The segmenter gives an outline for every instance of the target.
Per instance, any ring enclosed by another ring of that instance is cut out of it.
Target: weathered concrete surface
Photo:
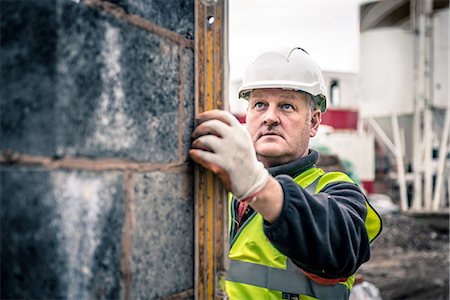
[[[195,110],[194,101],[194,85],[192,84],[195,80],[194,75],[195,77],[194,68],[195,63],[194,56],[194,49],[183,49],[183,62],[182,66],[183,72],[183,83],[181,87],[183,91],[183,96],[182,100],[183,106],[183,112],[182,116],[183,124],[183,130],[182,141],[181,143],[183,147],[181,155],[183,160],[184,161],[188,159],[188,151],[190,147],[192,140],[192,134],[194,127]]]
[[[150,20],[160,26],[175,32],[189,39],[193,39],[194,35],[194,0],[175,1],[159,0],[117,0],[111,1],[121,7],[129,13],[138,15]]]
[[[185,171],[194,120],[194,52],[192,45],[194,25],[194,0],[166,1],[129,0],[93,1],[46,0],[24,1],[0,1],[1,25],[0,86],[0,150],[3,160],[4,150],[26,156],[28,160],[9,161],[0,166],[1,196],[1,298],[54,299],[153,299],[193,288],[194,264],[192,171]],[[161,27],[154,31],[129,21],[135,15]],[[118,15],[94,3],[108,4],[113,10],[119,8],[129,15]],[[53,159],[67,162],[62,165],[47,163]],[[170,170],[165,172],[151,170]]]
[[[186,174],[169,174],[154,172],[155,173],[137,174],[132,178],[135,225],[133,231],[132,254],[132,271],[134,278],[132,288],[132,297],[138,299],[157,299],[163,296],[167,296],[193,287],[194,257],[193,240],[194,227],[193,196],[191,179]]]
[[[26,151],[31,154],[51,154],[55,143],[55,114],[54,105],[56,98],[54,86],[55,78],[57,34],[56,30],[57,20],[55,5],[53,1],[0,1],[0,44],[1,48],[0,63],[1,68],[0,77],[0,99],[1,149],[9,148]]]
[[[169,162],[178,160],[178,95],[179,75],[178,46],[168,42],[143,30],[107,18],[88,24],[83,20],[93,19],[92,10],[88,9],[74,11],[67,8],[62,18],[64,22],[58,50],[60,59],[58,66],[59,73],[64,80],[59,84],[60,122],[62,128],[70,128],[70,132],[66,129],[59,133],[58,155],[119,156],[142,161],[149,160],[155,162]],[[85,53],[95,56],[96,60],[82,55],[70,60],[70,53]],[[86,69],[99,73],[99,77],[94,74],[86,77]],[[93,97],[82,93],[87,90],[96,95]],[[70,109],[75,103],[80,107],[76,110]]]
[[[1,167],[0,171],[1,185],[1,274],[2,282],[1,299],[48,299],[63,298],[74,299],[105,298],[109,299],[118,298],[120,294],[120,265],[121,243],[124,215],[124,191],[122,174],[115,172],[105,174],[97,174],[92,172],[50,171],[39,169]]]
[[[179,160],[179,122],[189,131],[192,119],[190,112],[182,115],[183,119],[179,120],[179,100],[193,102],[193,50],[179,51],[179,45],[142,29],[131,26],[126,22],[88,7],[69,2],[37,1],[19,1],[2,3],[2,52],[1,59],[2,73],[1,77],[2,89],[2,149],[9,148],[38,155],[62,156],[119,157],[136,160],[168,163]]]

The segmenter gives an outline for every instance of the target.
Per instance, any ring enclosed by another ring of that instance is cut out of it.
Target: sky
[[[344,72],[355,73],[359,72],[359,8],[362,3],[372,2],[365,0],[231,0],[229,4],[229,42],[230,80],[240,79],[247,65],[260,54],[267,51],[279,51],[286,54],[295,46],[303,47],[316,60],[323,71]]]

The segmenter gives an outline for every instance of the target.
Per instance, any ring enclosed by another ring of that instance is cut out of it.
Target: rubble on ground
[[[448,226],[445,230],[433,228],[430,223],[424,220],[400,214],[388,214],[382,216],[383,222],[383,230],[381,235],[373,242],[371,259],[360,268],[359,273],[363,275],[364,280],[372,283],[380,290],[383,300],[396,299],[409,299],[432,300],[449,299],[449,237]]]

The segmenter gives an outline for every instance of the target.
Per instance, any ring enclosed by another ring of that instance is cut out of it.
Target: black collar
[[[288,175],[294,178],[303,172],[315,166],[315,162],[316,163],[319,157],[319,153],[317,151],[310,149],[308,155],[286,164],[268,168],[268,170],[272,176],[282,175],[280,174]]]

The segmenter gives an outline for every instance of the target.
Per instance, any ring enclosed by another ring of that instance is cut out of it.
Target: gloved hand
[[[221,110],[211,110],[198,115],[199,125],[195,130],[193,134],[194,139],[191,150],[189,152],[193,160],[218,175],[227,189],[233,193],[237,199],[242,200],[254,195],[261,190],[267,184],[270,175],[261,162],[257,160],[251,136],[232,114]]]

